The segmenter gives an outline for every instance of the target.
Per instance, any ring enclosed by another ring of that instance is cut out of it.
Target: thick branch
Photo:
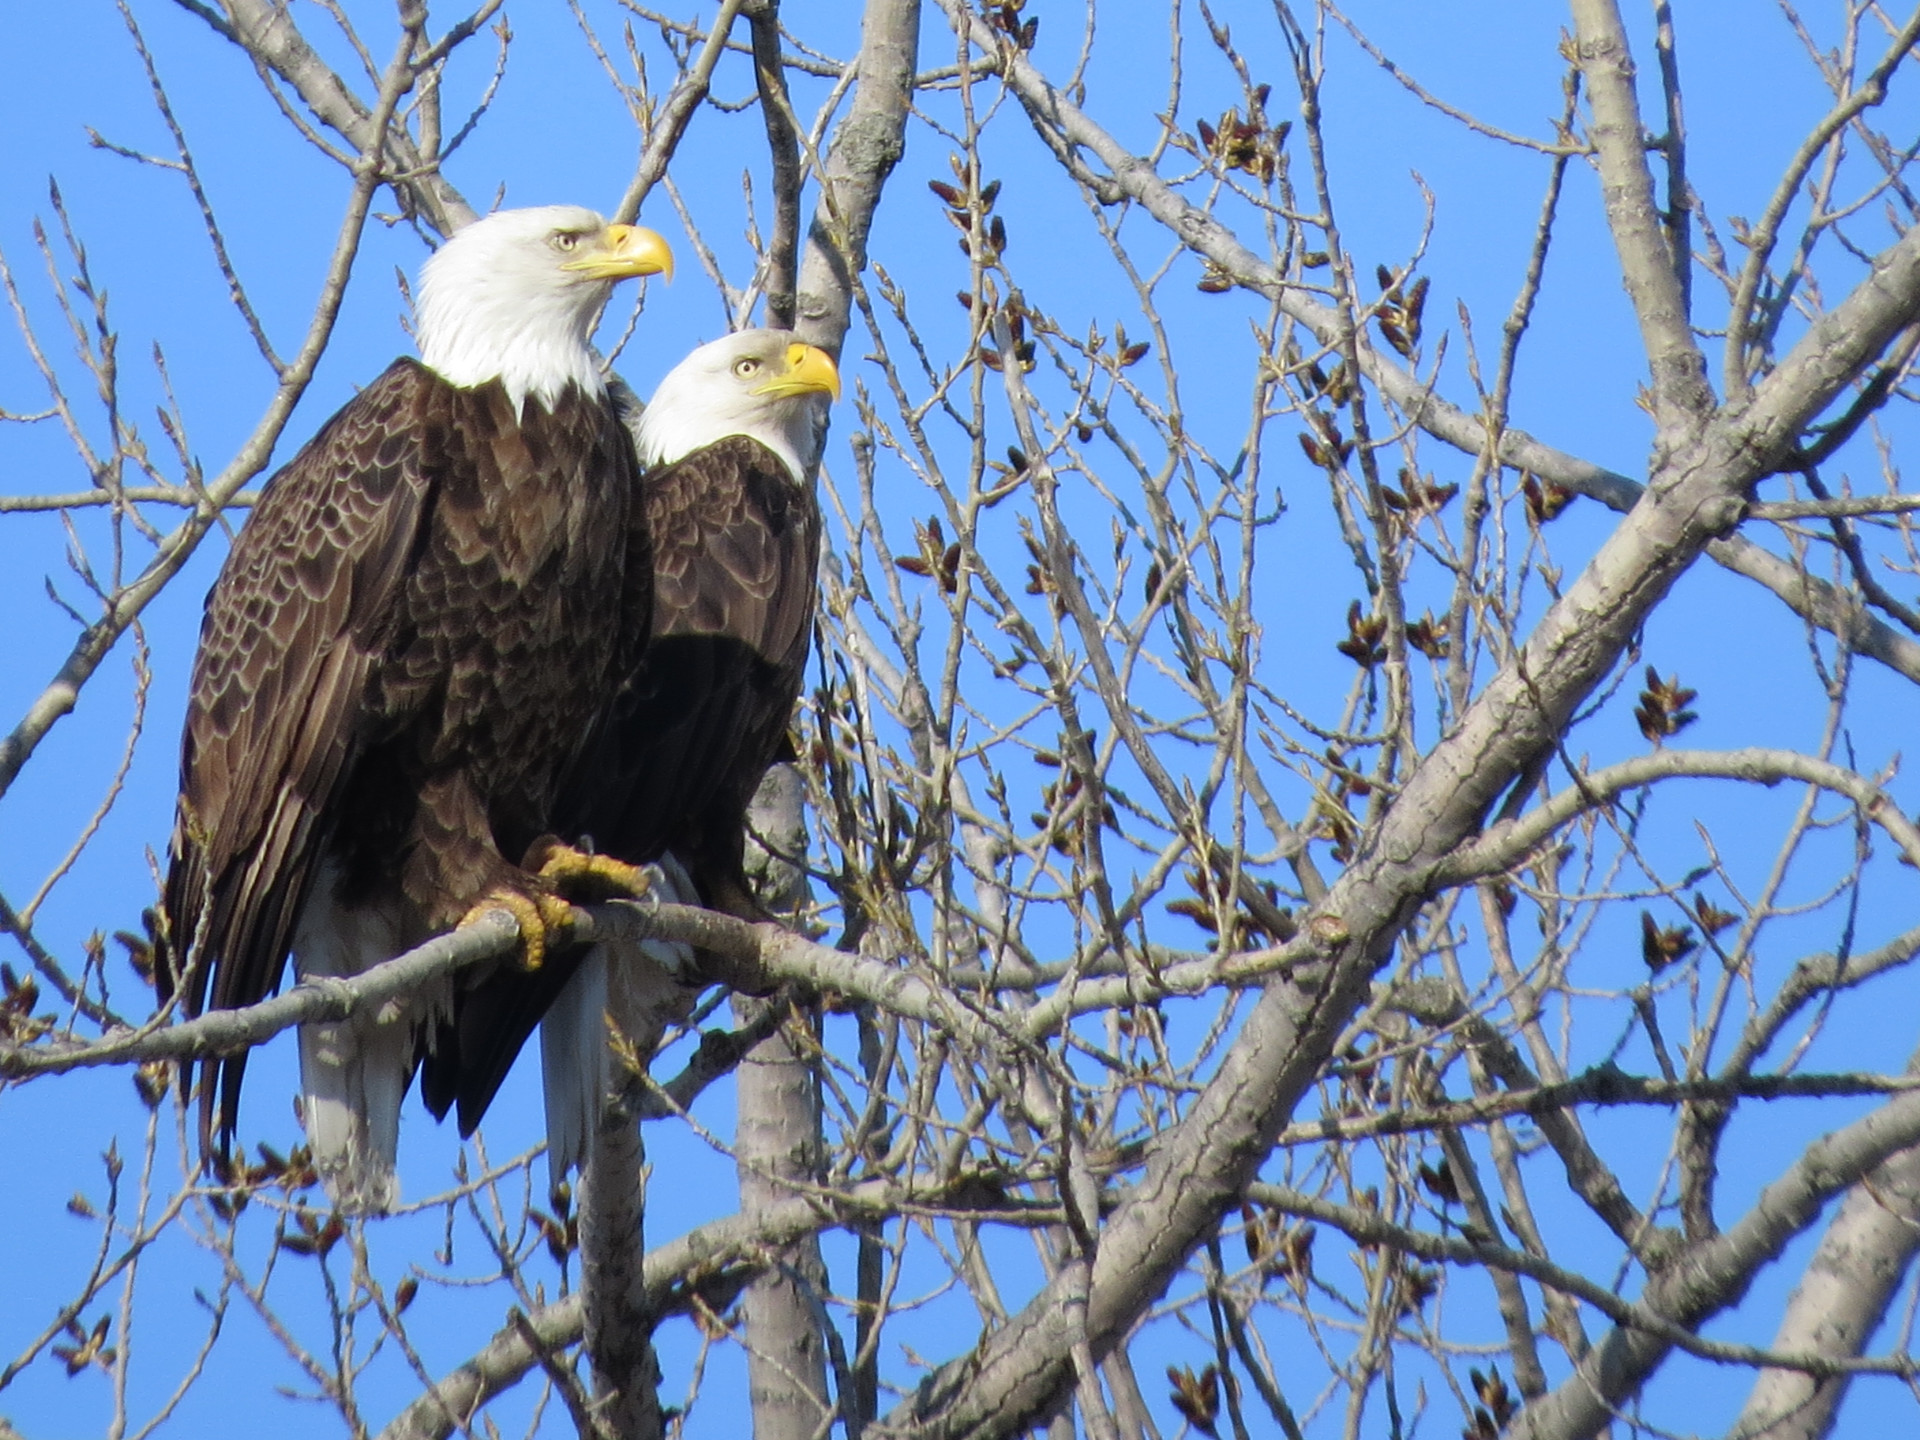
[[[299,1024],[345,1020],[357,1013],[367,1014],[463,968],[506,954],[518,940],[515,918],[503,909],[426,943],[404,955],[352,978],[308,977],[285,993],[242,1010],[214,1010],[181,1024],[116,1033],[97,1041],[18,1045],[0,1041],[0,1077],[16,1080],[84,1068],[166,1059],[181,1060],[237,1054]]]
[[[824,163],[820,199],[810,227],[799,276],[795,327],[803,338],[838,357],[848,327],[853,295],[853,278],[866,268],[868,237],[881,190],[905,148],[905,125],[912,100],[921,11],[917,0],[869,0],[863,16],[858,86],[847,117],[835,133]]]
[[[821,167],[821,191],[801,264],[796,276],[800,178],[799,138],[789,102],[779,48],[777,0],[758,0],[751,13],[758,88],[773,162],[775,223],[767,264],[768,320],[839,356],[851,313],[855,278],[866,266],[866,242],[884,185],[904,148],[918,42],[919,0],[869,0],[863,12],[857,83],[847,117],[834,134]],[[817,1434],[831,1417],[826,1380],[827,1344],[815,1290],[824,1289],[824,1264],[814,1246],[794,1246],[745,1298],[755,1431],[773,1440]],[[754,1214],[783,1203],[794,1187],[814,1179],[820,1167],[820,1117],[810,1065],[783,1026],[755,1049],[739,1073],[740,1130],[737,1146],[743,1212]],[[805,852],[804,798],[798,774],[778,765],[767,775],[751,812],[751,829],[766,839],[772,908],[797,912],[806,902],[806,879],[771,851]],[[737,1002],[744,1023],[752,1024],[758,1002]]]
[[[1352,864],[1308,918],[1312,965],[1270,985],[1212,1079],[1155,1149],[1142,1180],[1105,1227],[1086,1308],[1086,1332],[1097,1357],[1118,1342],[1250,1181],[1292,1109],[1318,1077],[1339,1034],[1366,999],[1373,975],[1430,892],[1450,851],[1475,832],[1498,797],[1553,743],[1576,707],[1612,669],[1655,605],[1710,541],[1737,521],[1751,485],[1774,466],[1849,361],[1857,360],[1919,285],[1904,262],[1904,241],[1875,265],[1875,273],[1834,314],[1852,317],[1863,333],[1818,324],[1782,369],[1771,406],[1764,391],[1753,413],[1718,416],[1692,440],[1663,455],[1646,494],[1447,737],[1415,769]],[[1071,1384],[1069,1298],[1057,1281],[976,1351],[936,1373],[888,1422],[896,1432],[948,1436],[1009,1434],[1056,1405]],[[970,27],[972,15],[946,0],[956,27]],[[1025,62],[1009,57],[1009,72],[1019,76]]]
[[[1748,445],[1775,457],[1761,473],[1770,473],[1779,456],[1797,441],[1802,431],[1882,356],[1900,333],[1920,318],[1920,226],[1907,231],[1899,241],[1874,257],[1868,275],[1835,307],[1815,319],[1805,335],[1757,388],[1743,423]]]
[[[790,329],[794,326],[799,252],[799,199],[802,177],[799,137],[791,106],[780,49],[778,0],[756,0],[750,15],[756,80],[772,165],[774,223],[765,258],[766,274],[765,286],[767,323],[774,328]]]
[[[1712,409],[1713,398],[1705,380],[1705,362],[1691,332],[1680,268],[1687,258],[1674,256],[1663,228],[1634,87],[1635,70],[1628,48],[1625,28],[1615,0],[1572,0],[1578,59],[1592,107],[1590,134],[1595,148],[1607,217],[1652,374],[1654,413],[1664,443],[1672,443],[1698,427]]]
[[[437,157],[424,157],[410,137],[376,106],[366,107],[301,35],[288,7],[265,0],[224,0],[225,24],[207,5],[177,0],[293,88],[311,112],[363,155],[374,149],[387,156],[396,187],[439,234],[446,237],[476,217],[472,208],[437,168]]]
[[[1920,1243],[1920,1149],[1897,1153],[1853,1188],[1834,1217],[1788,1303],[1772,1348],[1784,1352],[1809,1352],[1838,1361],[1856,1358],[1881,1324]],[[1849,1384],[1845,1376],[1818,1378],[1803,1371],[1775,1367],[1759,1375],[1733,1432],[1750,1440],[1819,1440],[1828,1433]]]
[[[658,1395],[659,1373],[652,1337],[658,1314],[651,1305],[645,1267],[646,1182],[643,1144],[634,1111],[646,1085],[640,1075],[615,1069],[617,1097],[601,1096],[591,1141],[581,1168],[578,1206],[585,1345],[591,1363],[598,1423],[618,1440],[654,1440],[664,1428]],[[593,962],[606,966],[604,1024],[618,1030],[640,1064],[650,1063],[669,1024],[684,1014],[690,997],[642,946],[610,942],[601,947]],[[605,1036],[595,1035],[586,1044],[605,1043]]]
[[[1652,1278],[1637,1308],[1691,1330],[1744,1295],[1755,1274],[1815,1219],[1826,1200],[1853,1185],[1895,1153],[1920,1142],[1920,1095],[1906,1095],[1810,1146],[1784,1176],[1764,1190],[1752,1210],[1724,1234],[1690,1248],[1683,1257]],[[1583,1361],[1578,1372],[1542,1401],[1526,1408],[1509,1433],[1517,1440],[1572,1440],[1604,1429],[1615,1410],[1669,1354],[1672,1341],[1645,1329],[1616,1327]]]

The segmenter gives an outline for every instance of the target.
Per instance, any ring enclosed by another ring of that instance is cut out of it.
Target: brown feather
[[[796,484],[781,461],[757,441],[735,435],[646,477],[647,518],[655,543],[653,642],[562,800],[561,814],[606,852],[640,864],[671,848],[701,886],[739,878],[747,806],[787,731],[801,684],[815,603],[820,517],[811,489]]]
[[[722,887],[745,888],[742,867],[747,809],[762,777],[784,744],[803,676],[814,611],[821,518],[812,489],[796,482],[779,456],[749,437],[733,435],[645,475],[646,525],[653,544],[653,620],[650,645],[595,734],[556,810],[557,832],[569,838],[590,836],[596,850],[639,865],[671,851],[684,863],[710,904]],[[522,1045],[577,967],[581,951],[554,957],[537,973],[498,973],[460,998],[454,1023],[442,1027],[424,1064],[422,1095],[441,1116],[457,1102],[462,1133],[476,1126]]]

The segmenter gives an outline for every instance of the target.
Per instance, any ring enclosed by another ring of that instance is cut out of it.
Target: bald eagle
[[[415,309],[421,361],[402,358],[352,400],[267,485],[207,601],[183,734],[180,793],[164,898],[169,960],[156,967],[163,1001],[176,991],[188,1014],[251,1005],[277,989],[290,950],[300,977],[355,975],[494,905],[521,918],[525,963],[539,964],[547,926],[561,915],[550,879],[522,868],[530,848],[553,830],[561,784],[636,658],[649,626],[652,569],[633,447],[601,376],[589,338],[616,280],[671,270],[661,237],[572,206],[498,212],[459,231],[423,267]],[[375,1212],[391,1205],[399,1107],[416,1065],[416,1033],[444,993],[300,1032],[303,1118],[316,1165],[342,1208]],[[200,1142],[225,1154],[236,1125],[245,1053],[201,1062]]]
[[[749,330],[703,345],[665,377],[634,428],[654,559],[651,640],[573,773],[556,813],[560,835],[590,837],[595,850],[637,865],[667,858],[707,906],[761,919],[743,872],[747,809],[765,772],[785,744],[805,665],[814,609],[821,520],[813,489],[830,401],[840,393],[833,359],[782,330]],[[556,1180],[578,1158],[606,1080],[602,1057],[603,956],[575,951],[536,971],[499,972],[460,997],[424,1063],[423,1096],[437,1115],[456,1105],[463,1135],[477,1126],[528,1034],[554,1008],[545,1042],[550,1160]]]

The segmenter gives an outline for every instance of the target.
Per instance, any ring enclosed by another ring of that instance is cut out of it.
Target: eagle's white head
[[[700,346],[664,377],[645,409],[634,435],[642,465],[671,463],[704,446],[736,434],[753,438],[781,457],[799,483],[806,483],[818,463],[826,429],[828,403],[840,394],[839,374],[830,355],[783,330],[752,328]]]
[[[500,379],[518,410],[529,396],[551,408],[570,382],[591,396],[605,392],[590,338],[615,282],[630,277],[672,272],[672,256],[662,237],[642,227],[610,223],[593,211],[572,205],[498,211],[459,230],[423,266],[415,298],[417,338],[423,362],[451,384],[467,388]]]

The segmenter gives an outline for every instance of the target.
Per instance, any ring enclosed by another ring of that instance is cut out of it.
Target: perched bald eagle
[[[780,330],[749,330],[702,346],[666,376],[635,427],[654,565],[651,640],[573,775],[556,812],[561,836],[589,836],[597,851],[638,865],[670,856],[709,907],[760,919],[743,871],[747,809],[765,772],[783,747],[801,684],[815,603],[821,517],[812,485],[839,376],[830,356]],[[603,957],[575,951],[536,971],[499,972],[462,997],[424,1062],[423,1096],[437,1115],[456,1105],[463,1135],[476,1127],[533,1026],[554,1007],[546,1042],[550,1156],[556,1180],[580,1153],[581,1133],[606,1085],[602,1055]],[[571,979],[570,998],[553,1003]]]
[[[649,626],[652,572],[634,452],[588,341],[616,280],[671,270],[661,237],[572,206],[499,212],[462,229],[422,269],[415,310],[421,361],[402,358],[346,405],[266,487],[207,601],[183,734],[180,794],[164,900],[170,959],[156,968],[163,1000],[176,989],[188,1013],[252,1005],[277,989],[290,950],[301,977],[355,975],[496,904],[521,918],[526,962],[536,965],[557,909],[551,881],[520,866],[532,845],[553,830],[561,784],[636,658]],[[382,1014],[301,1029],[302,1113],[316,1164],[342,1208],[377,1211],[391,1204],[399,1106],[416,1064],[416,1030],[445,995],[420,995]],[[231,1143],[246,1055],[201,1064],[201,1145]]]

